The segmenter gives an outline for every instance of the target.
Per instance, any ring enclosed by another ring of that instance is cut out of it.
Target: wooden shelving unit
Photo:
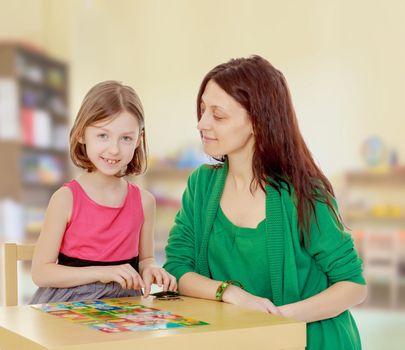
[[[401,185],[405,186],[405,168],[398,168],[383,172],[376,172],[354,171],[348,172],[346,175],[346,183],[351,184],[357,183],[360,184],[380,184],[384,186],[390,185],[394,186]]]
[[[369,172],[365,171],[348,172],[345,176],[343,191],[340,198],[342,215],[345,223],[351,230],[357,246],[364,263],[364,272],[369,284],[369,295],[367,300],[371,304],[375,304],[375,291],[379,285],[385,286],[388,291],[386,304],[382,306],[398,307],[401,284],[405,281],[405,168],[395,168],[382,173]]]
[[[345,175],[343,190],[341,197],[343,218],[348,225],[354,229],[372,229],[376,226],[384,225],[392,227],[393,225],[400,229],[405,230],[405,169],[395,169],[382,173],[374,173],[365,171],[349,172]]]
[[[23,222],[24,241],[34,241],[39,231],[42,217],[50,197],[54,191],[64,183],[69,177],[68,133],[69,129],[68,104],[68,67],[66,63],[52,58],[45,54],[17,44],[0,44],[0,102],[0,120],[0,154],[3,164],[0,174],[0,201],[11,201],[21,207],[21,214]],[[13,238],[13,232],[0,232],[0,240]],[[22,236],[15,239],[21,240]],[[4,216],[6,212],[0,213]]]

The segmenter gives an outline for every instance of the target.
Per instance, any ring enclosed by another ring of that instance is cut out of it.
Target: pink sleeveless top
[[[101,205],[96,203],[89,197],[81,186],[75,179],[63,185],[70,189],[73,195],[73,205],[71,218],[67,225],[65,233],[60,248],[60,252],[67,256],[87,260],[109,262],[130,259],[139,255],[139,241],[140,233],[144,220],[144,216],[139,187],[132,184],[128,183],[128,191],[126,197],[122,206],[115,208]]]

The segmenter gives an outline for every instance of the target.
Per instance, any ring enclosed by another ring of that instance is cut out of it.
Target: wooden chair
[[[1,251],[2,260],[1,265],[2,271],[1,275],[2,281],[2,290],[4,305],[7,306],[14,306],[18,304],[18,287],[17,264],[18,261],[28,261],[32,260],[33,256],[34,250],[35,245],[31,244],[32,245],[9,243],[2,243],[1,245],[2,253]]]

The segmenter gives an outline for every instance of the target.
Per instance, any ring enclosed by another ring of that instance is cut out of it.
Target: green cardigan
[[[338,281],[351,281],[365,285],[362,275],[362,264],[354,248],[350,234],[343,232],[325,203],[316,202],[317,223],[314,219],[310,226],[310,242],[305,238],[303,245],[300,239],[297,218],[297,211],[292,197],[286,189],[281,189],[280,194],[272,186],[266,186],[266,232],[268,233],[266,241],[269,265],[268,275],[270,279],[273,298],[272,302],[278,306],[303,300],[319,293]],[[167,260],[164,267],[179,280],[186,272],[195,272],[211,278],[208,262],[208,242],[213,224],[219,205],[228,171],[227,162],[222,167],[216,168],[205,165],[200,167],[189,177],[186,190],[183,195],[182,206],[175,219],[175,224],[170,233],[166,253]],[[343,332],[353,334],[358,337],[357,329],[349,313],[345,311],[346,322],[356,329],[347,329]],[[351,349],[361,349],[360,342],[356,340],[351,345]],[[337,325],[330,325],[331,329]],[[308,338],[308,345],[312,342]],[[321,323],[325,321],[314,322]]]

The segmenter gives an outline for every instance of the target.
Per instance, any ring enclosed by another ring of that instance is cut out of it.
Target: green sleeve
[[[362,261],[359,257],[355,248],[351,235],[343,230],[342,226],[337,220],[330,208],[324,202],[316,201],[316,215],[317,219],[313,219],[310,226],[310,236],[309,241],[306,237],[305,245],[307,250],[316,262],[319,267],[327,276],[331,284],[341,281],[349,281],[361,284],[366,284],[365,280],[362,274]],[[337,213],[338,211],[336,201],[332,197],[332,203]]]
[[[177,281],[186,273],[195,271],[195,246],[194,242],[195,238],[194,223],[194,200],[195,178],[195,172],[188,178],[187,187],[182,198],[182,206],[176,216],[174,225],[169,234],[168,243],[166,247],[166,261],[163,267],[171,274],[176,277]]]

